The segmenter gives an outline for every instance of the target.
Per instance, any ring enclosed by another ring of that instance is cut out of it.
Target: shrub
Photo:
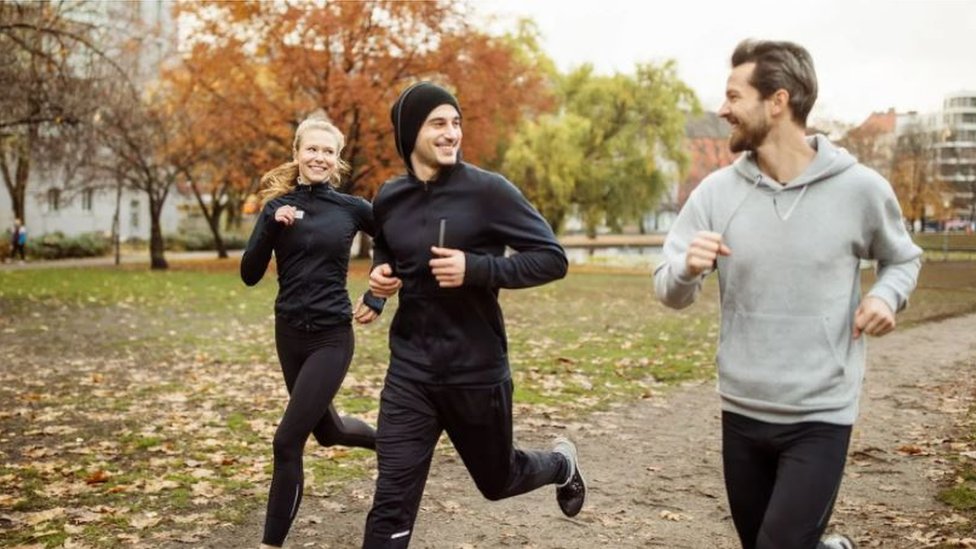
[[[30,257],[41,259],[51,259],[96,257],[106,255],[111,249],[111,240],[107,237],[100,233],[84,233],[74,237],[68,237],[60,232],[52,232],[27,242],[27,252]]]
[[[210,232],[204,232],[195,231],[175,234],[170,234],[165,237],[165,243],[167,251],[209,251],[216,250],[215,240]],[[246,237],[236,234],[222,234],[221,236],[225,245],[228,250],[234,250],[243,249],[246,245]]]

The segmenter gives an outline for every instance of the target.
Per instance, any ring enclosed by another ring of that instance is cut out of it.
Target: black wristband
[[[386,299],[375,296],[368,289],[363,296],[363,303],[377,314],[382,314],[385,305]]]

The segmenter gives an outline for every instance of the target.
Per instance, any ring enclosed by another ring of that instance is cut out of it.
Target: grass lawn
[[[213,525],[238,521],[263,504],[270,470],[270,441],[286,398],[273,348],[274,275],[270,274],[255,288],[245,288],[238,278],[236,261],[177,263],[169,272],[155,273],[136,268],[0,271],[0,522],[0,545],[37,544],[52,547],[71,541],[109,548],[126,542],[181,539],[191,544]],[[517,414],[568,422],[582,413],[652,395],[680,381],[712,377],[718,324],[716,283],[708,281],[700,303],[683,311],[668,311],[653,298],[649,273],[577,272],[562,281],[536,289],[502,293],[516,388]],[[976,311],[976,262],[928,262],[910,308],[900,316],[901,326]],[[387,361],[386,334],[396,300],[378,323],[356,329],[357,353],[336,405],[375,423],[377,400]],[[310,446],[306,466],[308,491],[321,493],[335,490],[347,479],[370,474],[373,454],[362,451]],[[364,290],[366,264],[353,264],[351,293]]]

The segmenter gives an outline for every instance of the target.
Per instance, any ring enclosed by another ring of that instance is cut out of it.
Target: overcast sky
[[[497,17],[493,29],[510,29],[519,16],[535,20],[542,35],[544,49],[562,70],[590,61],[603,73],[631,72],[636,62],[676,59],[680,77],[695,90],[706,109],[715,110],[721,103],[728,71],[728,60],[736,44],[745,37],[793,40],[811,51],[818,74],[820,93],[811,120],[832,119],[858,124],[873,111],[888,110],[929,112],[938,109],[946,93],[976,89],[976,0],[666,0],[473,0],[476,12]]]

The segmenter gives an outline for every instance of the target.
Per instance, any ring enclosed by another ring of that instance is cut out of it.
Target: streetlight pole
[[[944,219],[942,231],[943,231],[943,261],[948,261],[948,236],[949,232],[948,223],[950,207],[952,206],[952,201],[948,199],[944,199],[943,204],[945,209],[943,215]]]
[[[971,208],[970,223],[970,232],[976,231],[976,164],[969,166],[967,180],[969,184]],[[973,158],[974,162],[976,162],[976,158]]]

